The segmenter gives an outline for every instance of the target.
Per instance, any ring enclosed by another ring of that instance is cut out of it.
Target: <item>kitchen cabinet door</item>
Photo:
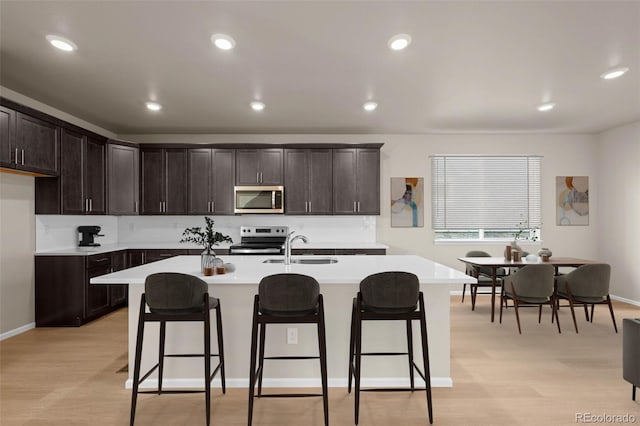
[[[211,212],[216,214],[225,215],[234,215],[234,188],[235,166],[235,150],[231,149],[212,149],[212,156],[211,183],[212,197]]]
[[[94,139],[88,136],[85,143],[86,148],[85,153],[85,159],[84,182],[86,195],[89,205],[88,214],[101,215],[106,214],[106,152],[105,143]]]
[[[211,149],[188,149],[188,205],[187,214],[209,214],[211,209],[210,205],[212,192],[211,185],[211,176],[212,160]]]
[[[332,214],[332,149],[285,149],[285,214],[292,214],[307,215],[314,214]]]
[[[62,214],[76,215],[87,214],[106,214],[105,191],[106,164],[104,143],[90,138],[81,133],[67,129],[62,129],[61,138],[61,168],[60,177]]]
[[[116,284],[114,285],[109,285],[109,291],[110,305],[112,308],[126,305],[128,288],[128,284]],[[127,268],[127,250],[116,251],[111,253],[111,272],[119,271]]]
[[[187,213],[187,158],[186,149],[142,149],[142,214],[171,214],[178,215]]]
[[[357,166],[356,173],[357,195],[357,213],[363,215],[380,215],[380,151],[376,149],[357,148]]]
[[[108,157],[108,210],[110,215],[135,215],[139,214],[139,151],[138,147],[109,143],[107,147]]]
[[[3,106],[0,106],[0,167],[14,168],[15,166],[14,160],[15,132],[15,124],[16,114],[13,110]]]
[[[28,171],[45,175],[57,176],[59,172],[59,127],[53,124],[30,116],[22,113],[18,112],[16,116],[16,141],[14,149],[16,168],[21,170]]]
[[[238,149],[236,152],[236,185],[283,185],[283,149],[279,148],[264,148],[262,149]]]
[[[380,215],[380,178],[379,149],[359,148],[347,148],[345,149],[335,149],[333,153],[333,163],[334,167],[333,174],[333,208],[334,214],[368,215]]]
[[[110,285],[93,285],[89,283],[89,280],[94,277],[107,274],[111,272],[111,258],[109,254],[101,254],[87,257],[87,273],[85,283],[85,321],[91,320],[105,314],[111,310],[110,297]]]

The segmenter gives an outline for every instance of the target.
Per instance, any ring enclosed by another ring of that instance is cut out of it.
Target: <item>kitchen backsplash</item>
[[[205,227],[204,216],[82,216],[36,215],[36,251],[49,251],[76,247],[78,239],[76,227],[80,225],[101,225],[103,237],[99,237],[96,241],[102,244],[119,243],[166,243],[173,247],[178,243],[185,228],[196,226]],[[288,226],[291,231],[307,236],[310,242],[326,242],[365,243],[376,242],[376,216],[299,216],[277,215],[243,215],[239,216],[212,216],[215,222],[215,230],[233,238],[236,244],[240,239],[239,227],[243,225],[252,226],[283,226]]]

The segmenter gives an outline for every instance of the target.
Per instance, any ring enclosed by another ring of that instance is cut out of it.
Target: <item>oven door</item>
[[[283,203],[284,199],[284,191],[282,186],[236,186],[234,189],[234,196],[235,202],[234,213],[284,213]]]

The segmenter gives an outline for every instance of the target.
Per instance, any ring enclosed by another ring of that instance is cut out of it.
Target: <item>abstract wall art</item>
[[[589,225],[589,191],[588,176],[556,176],[556,197],[557,225],[563,226],[582,225]]]
[[[410,177],[405,178],[391,177],[391,227],[424,227],[424,178]]]

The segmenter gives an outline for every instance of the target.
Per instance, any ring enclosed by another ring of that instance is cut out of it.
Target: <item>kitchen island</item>
[[[385,256],[331,256],[338,262],[327,264],[300,264],[264,263],[265,259],[280,260],[283,256],[224,256],[222,260],[235,266],[235,271],[221,275],[205,277],[200,273],[200,256],[180,256],[92,278],[91,285],[128,283],[129,309],[129,365],[133,365],[139,306],[146,276],[158,272],[180,272],[198,276],[209,284],[211,295],[220,299],[225,347],[227,386],[248,387],[252,308],[254,296],[261,278],[268,275],[287,272],[311,275],[319,282],[325,306],[329,387],[346,387],[348,374],[350,316],[353,298],[357,293],[360,281],[369,274],[386,271],[407,271],[416,274],[425,297],[432,381],[433,386],[453,386],[450,374],[450,307],[449,284],[476,283],[475,279],[459,271],[418,256],[409,255]],[[311,387],[320,386],[318,362],[310,361],[275,361],[265,362],[263,387]],[[269,327],[265,355],[317,355],[317,337],[314,324],[297,324],[298,344],[287,344],[287,325],[274,325]],[[403,386],[408,384],[408,365],[405,357],[378,357],[362,361],[362,386]],[[363,351],[388,351],[394,348],[406,348],[405,325],[400,321],[363,324]],[[164,386],[179,388],[202,387],[202,362],[187,358],[169,358],[165,361]],[[167,323],[166,353],[191,353],[202,352],[201,323]],[[142,369],[146,371],[157,359],[158,325],[149,323],[145,332]],[[133,369],[130,367],[126,387],[131,388]],[[155,382],[153,376],[142,385],[153,388]],[[414,342],[419,342],[419,327],[414,327]],[[414,345],[416,360],[421,358],[419,345]],[[312,256],[293,256],[297,258],[319,258]]]

